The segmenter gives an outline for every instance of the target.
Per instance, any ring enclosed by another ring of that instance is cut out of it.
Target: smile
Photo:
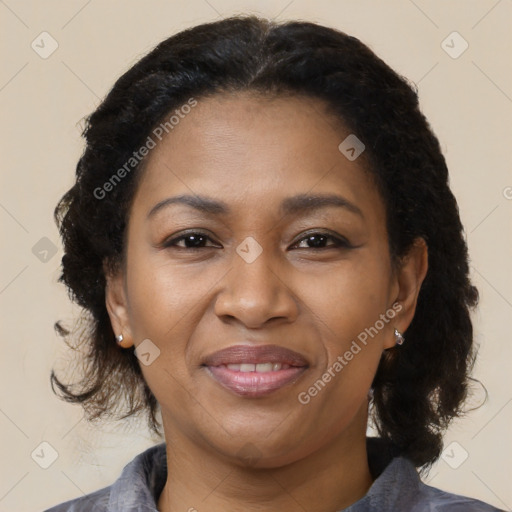
[[[265,396],[278,390],[298,379],[309,366],[308,361],[300,354],[290,349],[281,346],[273,345],[256,346],[252,345],[234,345],[214,353],[205,358],[202,366],[206,368],[208,375],[228,390],[244,397],[258,397]]]
[[[285,364],[277,363],[268,363],[250,364],[245,363],[243,364],[233,364],[207,367],[208,372],[216,381],[229,390],[239,395],[247,397],[258,397],[265,396],[280,389],[298,379],[301,374],[308,368],[306,367],[296,367]]]
[[[266,363],[260,363],[256,364],[248,363],[236,364],[232,364],[222,365],[233,371],[245,372],[253,372],[264,373],[268,372],[277,371],[290,368],[290,365],[283,363],[276,363],[268,362]]]

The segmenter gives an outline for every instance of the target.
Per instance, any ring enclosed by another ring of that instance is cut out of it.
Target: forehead
[[[269,207],[280,204],[284,198],[298,194],[339,193],[351,201],[374,210],[377,216],[382,216],[383,208],[378,192],[364,166],[364,156],[350,162],[337,147],[351,133],[329,113],[328,108],[321,100],[301,96],[271,98],[249,93],[242,93],[234,95],[219,95],[197,100],[197,104],[188,114],[183,114],[147,157],[134,203],[148,212],[156,203],[171,195],[193,194],[218,198],[233,206],[232,211],[238,212],[242,209]]]

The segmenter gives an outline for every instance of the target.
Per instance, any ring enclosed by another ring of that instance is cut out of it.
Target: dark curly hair
[[[441,454],[443,433],[451,419],[462,414],[475,356],[470,309],[478,304],[478,291],[469,280],[467,248],[455,198],[449,188],[447,167],[437,139],[419,108],[417,88],[390,68],[361,41],[338,30],[303,21],[274,22],[254,16],[237,16],[189,28],[163,41],[119,78],[100,106],[87,119],[83,134],[87,143],[76,169],[76,183],[61,199],[54,213],[65,246],[60,279],[87,316],[78,339],[87,349],[80,354],[83,376],[78,382],[65,384],[51,371],[52,389],[66,400],[82,404],[90,420],[120,412],[119,418],[146,410],[150,427],[159,434],[158,403],[144,380],[134,352],[117,347],[105,303],[105,269],[114,270],[123,262],[125,230],[132,198],[144,165],[144,158],[99,200],[97,191],[121,168],[169,113],[192,98],[248,91],[268,95],[304,95],[325,101],[330,113],[366,144],[366,166],[376,182],[386,207],[389,247],[392,260],[397,266],[419,236],[428,244],[429,268],[418,297],[416,313],[405,335],[408,342],[398,349],[385,350],[374,378],[371,415],[380,435],[418,467],[431,465]],[[57,321],[56,328],[65,337],[71,333]]]

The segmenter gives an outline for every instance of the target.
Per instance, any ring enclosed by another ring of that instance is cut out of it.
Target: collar
[[[344,510],[344,512],[381,512],[389,510],[401,510],[400,504],[411,503],[418,492],[421,482],[415,467],[408,459],[400,456],[383,439],[368,437],[367,442],[367,448],[369,467],[374,482],[365,496]],[[126,465],[120,477],[111,487],[108,512],[123,512],[144,510],[146,512],[157,512],[156,504],[165,484],[167,477],[167,469],[166,446],[164,442],[148,449],[133,459],[130,463]]]

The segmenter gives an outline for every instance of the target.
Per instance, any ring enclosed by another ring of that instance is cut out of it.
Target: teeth
[[[256,372],[269,372],[273,370],[273,366],[275,366],[271,363],[260,363],[256,365]],[[276,366],[281,366],[277,364],[276,364]]]
[[[268,362],[264,363],[253,364],[249,363],[235,364],[227,364],[226,367],[231,370],[235,371],[246,372],[257,372],[264,373],[274,371],[278,371],[282,369],[290,368],[289,364],[275,363]]]

